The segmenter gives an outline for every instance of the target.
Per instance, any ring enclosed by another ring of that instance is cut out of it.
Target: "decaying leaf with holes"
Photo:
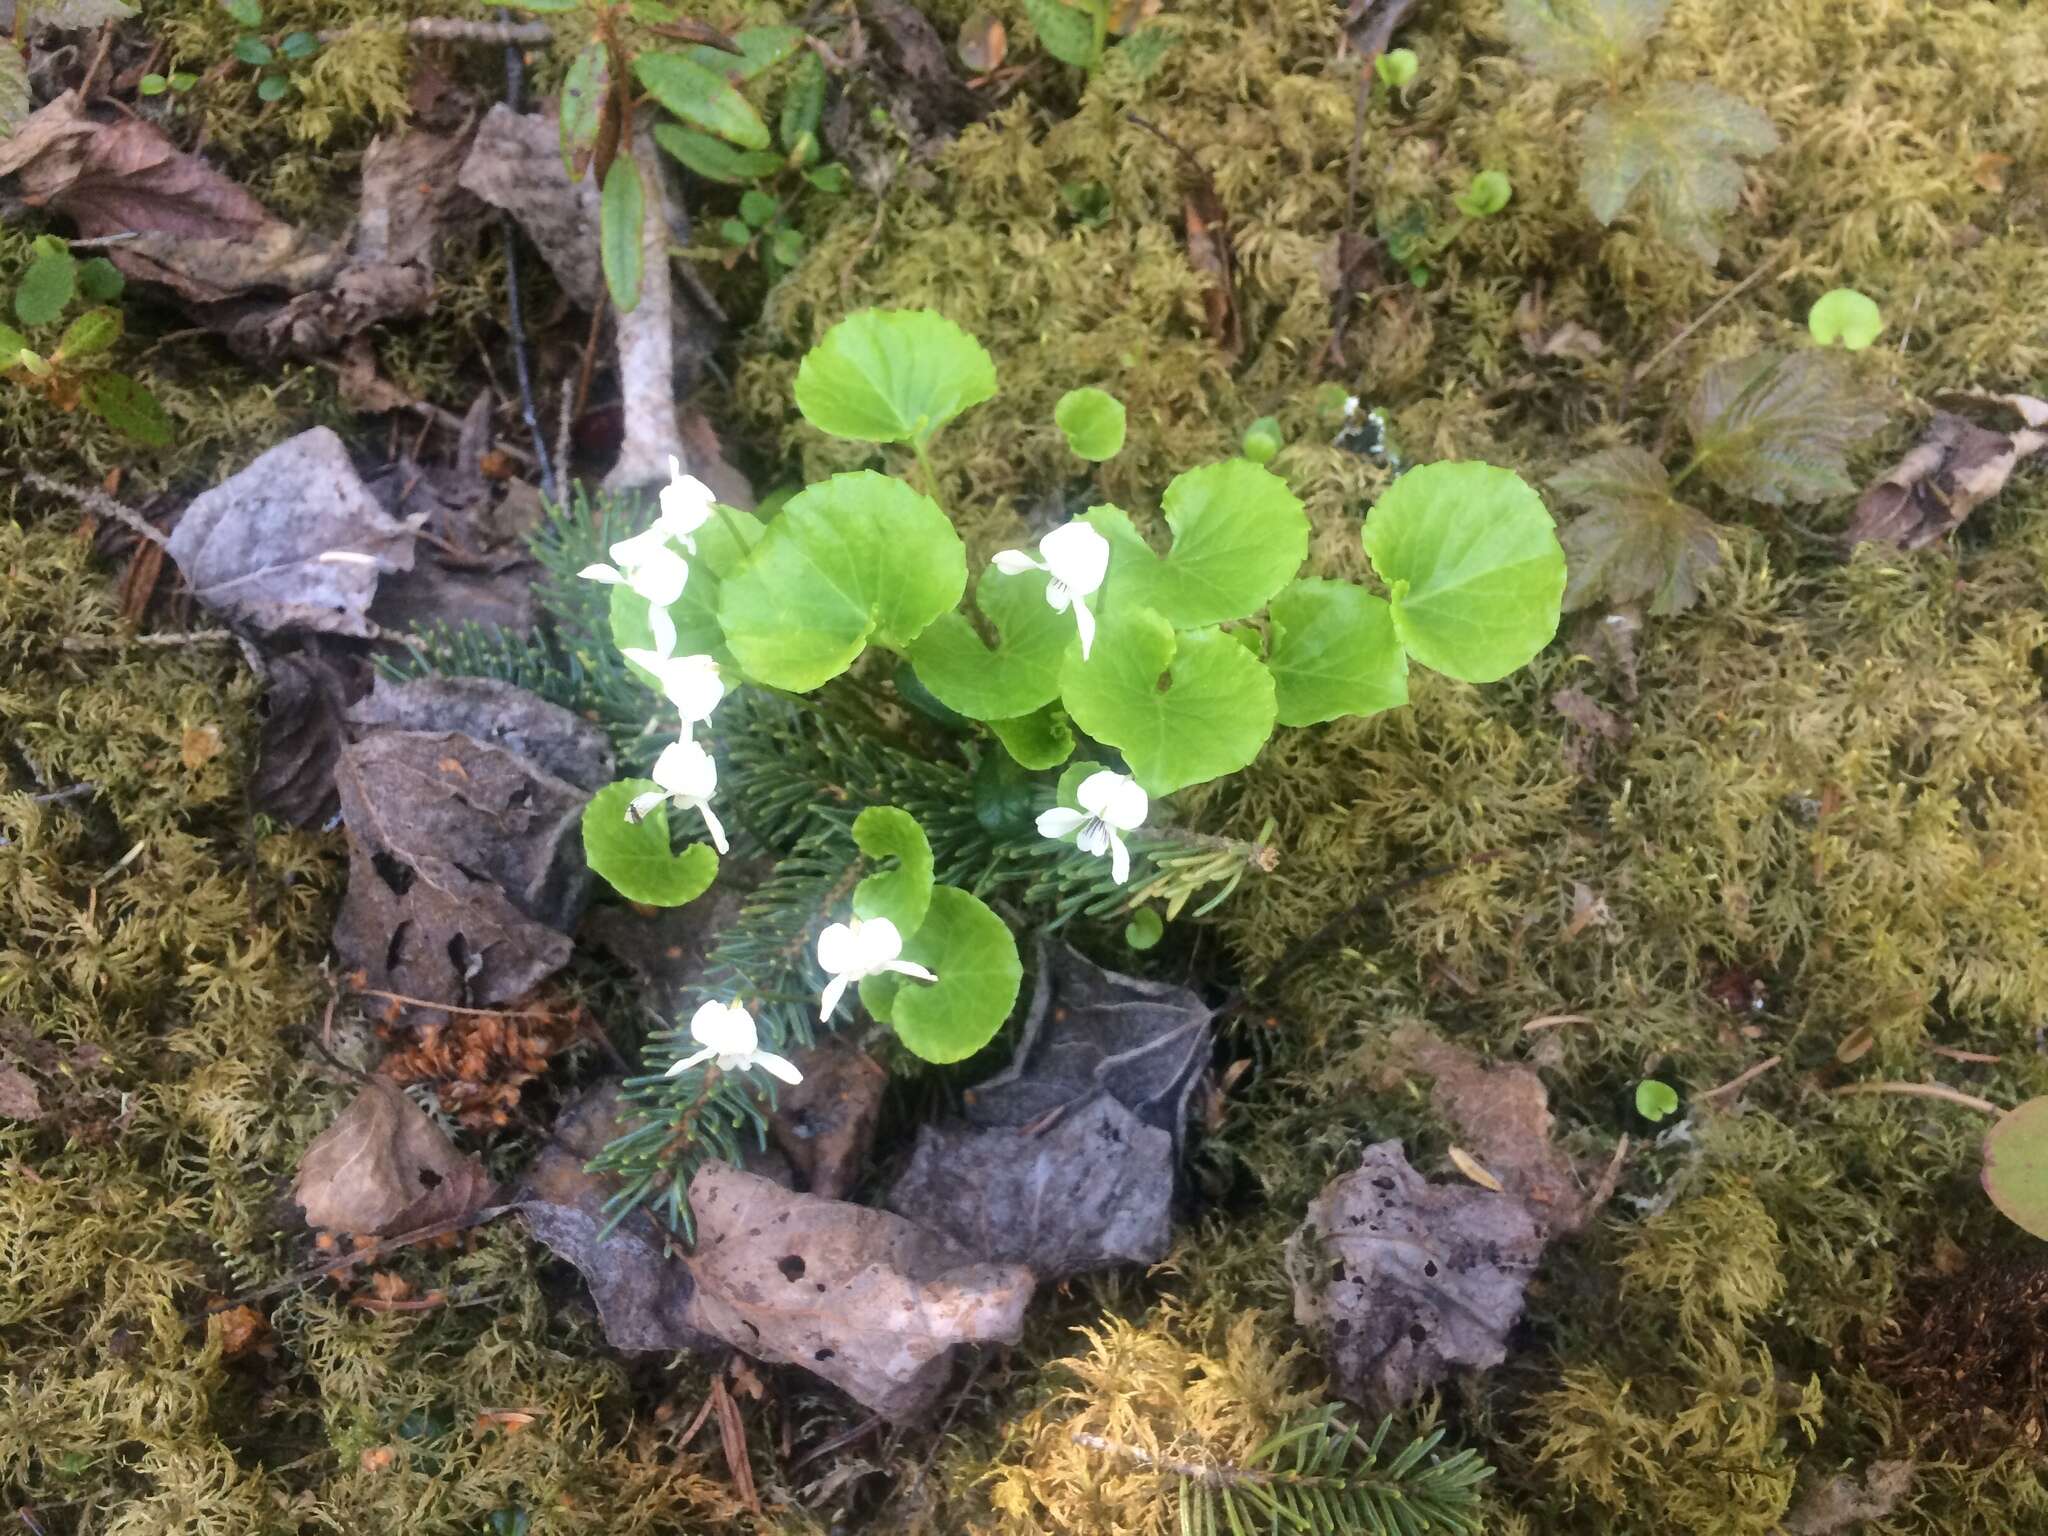
[[[1522,1313],[1525,1287],[1544,1246],[1542,1230],[1520,1199],[1467,1184],[1429,1184],[1409,1165],[1397,1140],[1368,1146],[1358,1169],[1332,1180],[1309,1206],[1306,1221],[1286,1243],[1286,1266],[1293,1284],[1296,1321],[1320,1337],[1336,1391],[1346,1399],[1383,1411],[1404,1405],[1458,1367],[1489,1368],[1505,1358],[1507,1333]]]
[[[566,963],[573,948],[567,934],[587,895],[588,873],[581,854],[580,817],[591,788],[554,772],[610,765],[610,753],[595,727],[544,701],[508,688],[529,723],[513,737],[542,755],[544,762],[456,731],[378,728],[342,752],[335,777],[350,848],[350,883],[336,924],[335,945],[346,968],[364,970],[373,986],[432,1002],[490,1007],[520,997]]]
[[[191,501],[172,533],[166,548],[200,601],[218,612],[266,631],[313,631],[367,637],[375,632],[367,613],[382,575],[412,568],[414,525],[391,518],[367,492],[337,434],[321,426],[278,444],[227,480]]]
[[[1042,946],[1034,992],[1014,1064],[964,1095],[964,1120],[922,1127],[910,1164],[889,1193],[890,1206],[942,1232],[982,1259],[1026,1264],[1046,1282],[1122,1263],[1156,1263],[1169,1249],[1175,1174],[1192,1091],[1210,1055],[1212,1013],[1191,990],[1105,971],[1064,946]]]
[[[695,1323],[755,1358],[801,1367],[835,1384],[868,1409],[898,1421],[916,1418],[936,1402],[951,1374],[950,1351],[960,1342],[1017,1342],[1035,1280],[1024,1266],[980,1262],[949,1239],[887,1212],[784,1190],[772,1182],[713,1161],[698,1171],[688,1189],[699,1238],[689,1263],[697,1285],[692,1311]]]
[[[488,1204],[496,1189],[480,1163],[458,1152],[438,1126],[394,1085],[380,1078],[370,1078],[338,1118],[306,1149],[292,1192],[311,1227],[340,1233],[388,1235],[466,1216]]]
[[[2017,464],[2048,447],[2048,401],[2025,395],[1958,394],[1940,397],[1945,404],[1993,410],[2017,419],[2017,426],[1993,431],[1949,410],[1938,410],[1921,442],[1862,494],[1845,535],[1847,543],[1883,542],[1911,551],[1935,544],[1959,527],[1975,509],[2002,491]]]

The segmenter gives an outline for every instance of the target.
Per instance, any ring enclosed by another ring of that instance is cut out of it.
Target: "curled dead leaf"
[[[978,75],[985,75],[1000,67],[1007,53],[1007,30],[1001,20],[986,11],[975,11],[962,24],[955,44],[959,57],[969,70]]]
[[[306,1149],[292,1191],[310,1226],[342,1233],[387,1235],[468,1216],[490,1202],[496,1189],[481,1164],[457,1151],[437,1125],[396,1087],[379,1078],[370,1078],[338,1118]]]
[[[1500,1180],[1462,1148],[1454,1145],[1447,1150],[1449,1159],[1458,1172],[1474,1184],[1496,1193],[1505,1193],[1505,1189]]]
[[[1851,547],[1864,542],[1883,542],[1911,551],[1934,545],[1953,531],[1979,506],[2001,492],[2018,463],[2048,447],[2048,401],[2019,394],[1963,393],[1940,396],[1938,403],[2017,417],[2018,427],[1995,431],[1949,409],[1938,410],[1920,442],[1862,494],[1844,537]]]

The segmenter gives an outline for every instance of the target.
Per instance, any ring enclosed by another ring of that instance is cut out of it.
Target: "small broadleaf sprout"
[[[1839,345],[1849,352],[1860,351],[1870,346],[1882,331],[1886,322],[1876,301],[1855,289],[1837,288],[1822,295],[1809,310],[1808,328],[1815,341],[1823,346]]]

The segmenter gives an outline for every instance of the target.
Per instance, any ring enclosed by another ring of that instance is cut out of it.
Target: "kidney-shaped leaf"
[[[947,707],[974,720],[1009,719],[1029,714],[1058,697],[1061,660],[1077,639],[1072,615],[1055,611],[1045,599],[1049,577],[1038,570],[1012,576],[990,567],[976,589],[976,605],[997,631],[1000,643],[991,651],[963,612],[943,614],[920,635],[909,653],[920,681]]]
[[[871,859],[895,858],[896,868],[865,877],[855,888],[852,901],[855,914],[863,919],[886,918],[905,936],[915,935],[925,919],[933,891],[934,861],[928,839],[917,821],[907,812],[892,806],[872,806],[861,812],[854,822],[853,837],[859,849]]]
[[[1267,665],[1274,682],[1278,724],[1301,727],[1349,715],[1370,715],[1407,703],[1406,656],[1395,630],[1389,603],[1347,582],[1306,578],[1292,584],[1273,599],[1269,609],[1273,639]]]
[[[947,421],[996,394],[996,373],[992,359],[980,343],[953,322],[930,310],[868,310],[856,312],[832,327],[802,361],[793,391],[800,411],[811,424],[831,435],[876,443],[925,442]]]
[[[1468,683],[1492,682],[1527,663],[1556,635],[1567,568],[1552,520],[1539,495],[1513,472],[1481,462],[1447,462],[1413,468],[1398,478],[1369,512],[1363,530],[1364,547],[1381,579],[1390,586],[1394,627],[1409,655],[1426,666]]]
[[[1308,521],[1301,503],[1276,474],[1243,458],[1187,470],[1172,481],[1163,498],[1164,517],[1173,534],[1172,549],[1163,559],[1155,554],[1122,510],[1107,506],[1091,509],[1086,519],[1111,541],[1113,551],[1106,597],[1111,608],[1149,607],[1180,630],[1254,615],[1297,572],[1307,552]]]
[[[740,568],[722,582],[717,618],[739,667],[756,682],[797,692],[813,689],[849,667],[870,640],[904,651],[932,621],[958,604],[966,583],[965,549],[945,514],[934,502],[899,481],[872,471],[839,474],[790,498]]]
[[[764,534],[764,526],[752,514],[721,505],[694,536],[696,550],[689,560],[689,575],[683,595],[668,609],[677,631],[676,655],[710,655],[723,666],[735,663],[716,614],[722,580],[736,570]],[[610,618],[613,640],[621,650],[654,648],[648,601],[622,582],[610,587]],[[659,691],[658,680],[630,660],[626,666],[646,685]]]
[[[1120,401],[1100,388],[1087,387],[1068,391],[1055,406],[1055,421],[1073,452],[1081,458],[1095,462],[1105,461],[1115,456],[1124,445],[1126,430],[1126,409]]]
[[[875,1018],[889,1023],[907,1048],[923,1059],[937,1063],[957,1062],[975,1053],[992,1038],[1014,1007],[1023,973],[1014,938],[1000,917],[975,896],[952,886],[936,886],[923,924],[905,944],[903,958],[928,968],[937,979],[929,984],[885,972],[859,983],[862,1003]]]
[[[627,809],[635,796],[659,788],[651,780],[627,779],[605,786],[586,804],[582,817],[583,846],[590,867],[630,901],[667,908],[682,905],[702,894],[716,878],[719,861],[711,846],[692,844],[678,854],[672,851],[665,805],[656,807],[638,822],[628,820]]]
[[[633,69],[640,82],[660,104],[675,116],[750,150],[765,150],[772,144],[769,129],[757,111],[724,76],[687,55],[669,52],[644,52],[634,60]]]
[[[1982,1182],[1987,1193],[1999,1211],[2035,1237],[2048,1239],[2048,1097],[2037,1097],[2018,1106],[1995,1124],[1984,1141]]]
[[[1231,635],[1213,629],[1176,633],[1160,615],[1140,608],[1108,615],[1102,622],[1089,658],[1070,655],[1062,674],[1062,698],[1076,725],[1090,737],[1120,749],[1140,784],[1155,797],[1230,773],[1249,765],[1272,732],[1276,716],[1274,681],[1261,662]]]
[[[1065,711],[1056,704],[1049,704],[1027,715],[1008,719],[994,719],[987,723],[1013,761],[1027,770],[1038,771],[1058,766],[1070,757],[1077,743]]]

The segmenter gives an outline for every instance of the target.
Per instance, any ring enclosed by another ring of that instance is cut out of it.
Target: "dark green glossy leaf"
[[[637,79],[662,106],[681,119],[749,150],[767,150],[772,142],[768,128],[752,105],[737,91],[724,74],[707,67],[691,56],[668,52],[648,52],[635,59],[633,67]]]
[[[262,39],[248,34],[236,39],[231,48],[232,56],[244,64],[259,67],[270,64],[274,58],[273,49]]]
[[[792,71],[783,98],[778,125],[779,139],[786,150],[796,151],[804,139],[809,138],[814,142],[822,114],[827,84],[823,63],[815,53],[806,51]]]
[[[63,241],[45,235],[35,242],[35,253],[15,292],[13,306],[17,319],[30,329],[54,323],[72,302],[76,292],[78,264]]]
[[[779,170],[783,160],[772,152],[740,150],[715,137],[674,123],[659,123],[651,130],[657,145],[697,174],[711,180],[731,185],[748,185]]]
[[[131,439],[149,446],[164,446],[171,442],[173,435],[172,423],[158,400],[145,386],[125,375],[102,371],[91,376],[84,386],[83,400],[87,408]]]
[[[644,195],[641,176],[634,156],[622,150],[613,160],[604,181],[601,203],[601,264],[614,305],[622,312],[631,312],[639,302],[643,270]]]
[[[258,82],[257,93],[259,100],[269,103],[273,103],[283,98],[291,88],[290,83],[283,75],[270,74],[262,77]]]
[[[577,52],[565,75],[560,93],[559,138],[564,169],[572,180],[579,180],[584,173],[599,139],[611,93],[608,50],[603,42],[593,41]]]
[[[89,301],[96,303],[108,303],[120,297],[125,289],[125,277],[106,256],[94,256],[80,263],[77,272],[76,283],[79,294]]]

